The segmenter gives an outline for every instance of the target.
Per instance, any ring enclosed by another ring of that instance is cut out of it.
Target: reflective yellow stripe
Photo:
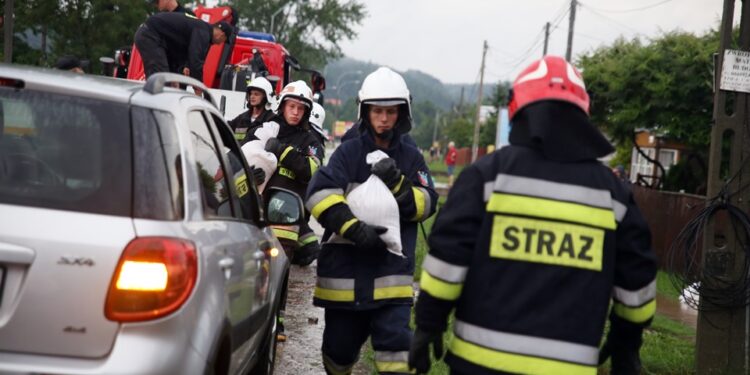
[[[240,176],[235,179],[235,184],[238,196],[242,197],[248,193],[249,189],[247,182],[247,178],[246,174],[242,173]]]
[[[289,146],[286,146],[288,147],[284,150],[279,158],[279,163],[281,163],[285,158],[288,154],[290,152],[293,150],[293,147]]]
[[[310,166],[310,176],[312,176],[319,168],[319,166],[315,159],[311,157],[306,158],[308,159]]]
[[[279,167],[278,170],[278,174],[294,180],[296,178],[296,174],[291,170],[287,168],[283,167]]]
[[[421,274],[420,283],[420,289],[432,296],[440,299],[452,301],[457,299],[461,293],[463,283],[449,283],[436,278],[432,276],[427,272],[424,269]]]
[[[373,299],[378,300],[394,298],[412,298],[414,294],[412,286],[390,286],[392,287],[375,288],[373,294]]]
[[[297,232],[291,231],[286,229],[278,228],[273,227],[272,230],[276,237],[280,239],[286,239],[292,241],[297,241],[299,237]]]
[[[412,220],[415,221],[422,220],[425,214],[425,201],[427,198],[423,192],[419,188],[412,187],[412,192],[413,192],[416,209],[416,214]]]
[[[399,190],[401,187],[405,177],[402,174],[400,178],[400,179],[397,185],[392,189],[391,188],[391,192],[395,193],[395,192],[399,191]]]
[[[316,219],[319,218],[322,213],[334,205],[340,203],[346,203],[344,196],[339,194],[331,194],[331,195],[323,199],[317,204],[312,208],[311,213]]]
[[[487,205],[487,211],[522,215],[561,220],[574,222],[607,229],[616,229],[616,224],[614,213],[611,209],[607,209],[588,206],[581,204],[554,200],[499,193],[494,192]]]
[[[313,234],[312,234],[305,237],[299,241],[302,247],[303,246],[313,242],[317,241],[319,239]]]
[[[359,219],[353,218],[344,223],[341,227],[339,231],[339,234],[343,235],[350,227],[358,221],[358,220]]]
[[[237,141],[240,141],[244,140],[246,134],[244,133],[236,133],[235,132],[234,137]]]
[[[656,309],[656,300],[653,300],[639,307],[631,307],[615,302],[614,309],[615,314],[631,322],[638,323],[646,322],[654,316]]]
[[[410,370],[407,362],[384,362],[376,361],[376,368],[379,373],[387,372],[400,373],[416,373],[416,370]]]
[[[354,290],[345,290],[327,289],[316,286],[314,293],[314,297],[324,300],[339,302],[347,302],[354,301]]]
[[[596,366],[589,366],[554,360],[543,358],[521,355],[497,351],[473,344],[454,336],[449,346],[450,351],[458,357],[482,367],[489,368],[494,370],[514,373],[533,374],[586,375],[595,375],[597,371]]]

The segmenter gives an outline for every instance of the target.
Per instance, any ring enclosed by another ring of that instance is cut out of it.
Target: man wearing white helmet
[[[247,104],[248,110],[240,114],[228,123],[235,133],[235,138],[242,143],[245,139],[246,134],[252,133],[265,122],[269,121],[274,115],[272,111],[273,102],[273,89],[271,84],[265,77],[256,77],[247,85],[246,94]]]
[[[324,107],[318,103],[314,102],[310,118],[310,122],[312,129],[314,133],[320,140],[321,144],[325,144],[326,139],[327,141],[327,136],[323,129],[326,113]]]
[[[313,178],[308,189],[306,206],[329,233],[336,233],[329,242],[324,243],[318,259],[318,277],[314,297],[314,305],[326,308],[322,351],[324,366],[328,374],[348,374],[357,361],[361,346],[370,336],[374,351],[377,370],[381,373],[410,373],[407,361],[412,332],[409,327],[410,313],[413,297],[412,287],[418,222],[426,220],[434,211],[438,199],[429,172],[421,153],[416,148],[404,143],[402,136],[411,129],[410,94],[402,77],[388,68],[379,68],[364,79],[359,95],[358,137],[341,144],[324,167]],[[360,221],[350,210],[345,197],[350,190],[367,180],[372,174],[380,178],[392,193],[398,205],[400,221],[400,236],[404,257],[389,253],[384,242],[380,237],[387,229]],[[376,150],[383,151],[389,156],[370,167],[366,162],[366,155]]]

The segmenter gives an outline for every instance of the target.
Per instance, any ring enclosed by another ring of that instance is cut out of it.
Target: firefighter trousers
[[[401,374],[410,373],[408,366],[408,353],[412,337],[412,332],[409,327],[411,305],[387,305],[376,309],[359,311],[329,308],[325,310],[325,324],[322,348],[323,360],[327,374],[350,374],[358,359],[361,348],[369,336],[375,353],[376,368],[380,374]]]

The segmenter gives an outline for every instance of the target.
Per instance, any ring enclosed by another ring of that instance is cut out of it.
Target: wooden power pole
[[[571,0],[570,13],[568,35],[566,53],[566,61],[570,62],[572,55],[572,46],[573,40],[575,19],[577,6],[577,0]]]
[[[477,103],[477,108],[475,124],[473,136],[472,151],[472,164],[477,158],[478,154],[480,126],[480,120],[481,108],[483,96],[483,82],[485,66],[485,59],[488,47],[487,41],[485,39],[483,46],[483,52],[481,65],[480,72],[480,78]]]
[[[746,285],[746,252],[741,243],[747,240],[726,220],[711,220],[706,226],[703,238],[700,305],[696,343],[696,374],[748,374],[750,370],[750,309],[741,303],[731,306],[717,306],[713,298],[705,298],[709,293],[714,296],[727,293],[727,298],[737,292],[736,285]],[[720,44],[715,67],[715,86],[713,116],[714,124],[712,128],[708,176],[707,197],[715,197],[721,193],[729,177],[737,175],[729,183],[727,201],[747,213],[750,208],[750,190],[744,188],[750,181],[750,169],[745,164],[750,155],[750,136],[747,124],[750,118],[748,110],[750,87],[750,80],[745,73],[750,67],[750,5],[742,0],[739,41],[733,40],[733,19],[736,0],[724,0],[723,11],[720,33]],[[722,173],[722,165],[729,166],[729,170]]]
[[[545,35],[543,52],[542,58],[543,57],[547,55],[548,47],[548,42],[550,30],[550,22],[547,22],[545,25]]]

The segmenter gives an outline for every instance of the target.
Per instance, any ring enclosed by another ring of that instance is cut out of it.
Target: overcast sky
[[[357,28],[358,36],[355,40],[342,42],[344,55],[357,59],[390,66],[399,70],[415,69],[428,73],[447,83],[472,83],[478,81],[482,50],[482,41],[486,39],[489,45],[485,81],[511,80],[529,63],[542,55],[545,22],[552,23],[548,50],[550,54],[565,55],[569,18],[568,13],[570,0],[358,0],[366,5],[368,15]],[[719,25],[723,4],[722,0],[581,0],[577,11],[573,47],[573,56],[609,44],[621,35],[629,39],[639,35],[643,37],[654,37],[665,31],[679,30],[697,33],[702,33]],[[735,16],[736,24],[740,16]]]

